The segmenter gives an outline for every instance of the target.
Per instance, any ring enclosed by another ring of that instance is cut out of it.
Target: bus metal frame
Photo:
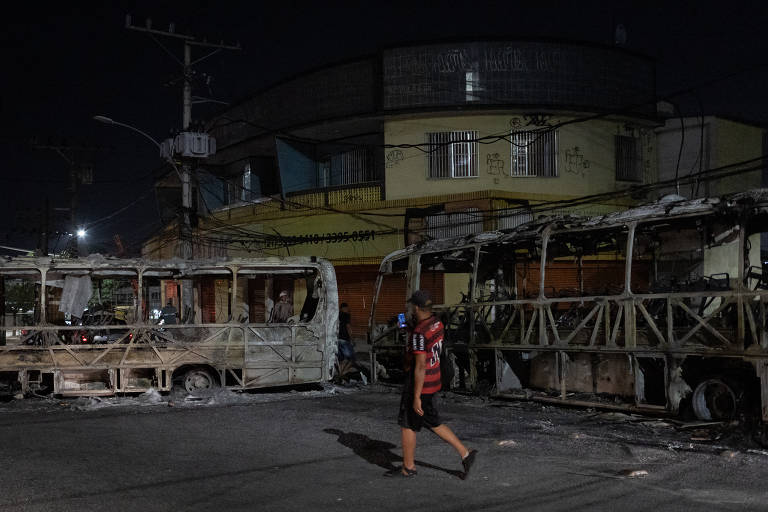
[[[108,259],[93,256],[79,259],[19,258],[0,262],[0,276],[34,275],[40,290],[46,290],[46,279],[53,273],[82,272],[95,275],[120,275],[121,271],[137,280],[138,289],[135,296],[135,322],[125,325],[52,325],[46,317],[48,293],[39,293],[39,322],[33,325],[19,325],[12,328],[27,333],[23,339],[36,340],[34,344],[0,344],[0,376],[17,380],[18,390],[24,394],[37,391],[44,380],[52,385],[54,394],[66,396],[110,395],[118,393],[147,391],[150,387],[163,391],[171,390],[174,378],[180,376],[241,390],[254,388],[324,382],[331,378],[337,347],[338,301],[335,273],[331,264],[324,259],[296,257],[282,258],[236,259],[224,261],[153,261],[141,259]],[[147,320],[144,279],[153,273],[165,275],[172,271],[188,277],[214,272],[231,276],[228,294],[230,312],[235,310],[237,284],[241,271],[254,275],[273,275],[311,271],[316,277],[318,299],[312,319],[293,323],[239,322],[231,316],[226,323],[182,323],[175,325],[158,325]],[[109,343],[74,343],[73,331],[96,331],[120,331],[123,335]]]
[[[407,297],[419,287],[422,255],[465,249],[475,251],[467,301],[435,305],[434,309],[446,325],[446,336],[450,337],[448,325],[460,312],[468,322],[467,338],[451,341],[466,348],[470,361],[467,379],[468,389],[477,386],[476,362],[482,352],[492,352],[495,363],[496,390],[500,390],[500,382],[505,353],[551,353],[560,396],[550,401],[568,402],[568,372],[572,354],[620,355],[627,357],[629,371],[636,378],[633,409],[677,411],[679,404],[680,368],[686,358],[699,357],[712,361],[739,360],[751,364],[759,381],[762,421],[768,421],[768,287],[751,288],[749,284],[757,278],[765,285],[765,271],[752,273],[745,250],[746,238],[755,232],[768,231],[768,189],[759,189],[722,198],[665,201],[593,218],[570,216],[543,217],[505,232],[488,232],[451,239],[429,241],[391,253],[382,261],[369,321],[372,369],[382,354],[403,351],[402,340],[392,326],[383,330],[376,326],[375,316],[384,276],[392,273],[394,262],[407,260]],[[660,221],[685,219],[705,223],[728,218],[738,230],[738,263],[738,273],[728,289],[699,291],[685,290],[660,293],[634,293],[631,286],[634,245],[636,230]],[[612,295],[549,297],[545,289],[548,245],[553,236],[587,234],[599,230],[620,230],[627,233],[623,277],[622,292]],[[533,241],[540,244],[538,291],[535,297],[521,298],[516,295],[508,300],[481,300],[478,291],[478,273],[481,251],[491,244],[508,243],[511,251],[518,244]],[[644,404],[641,370],[637,360],[643,357],[657,358],[664,361],[664,406]],[[510,313],[500,331],[493,333],[486,321],[490,308],[506,308]],[[559,324],[558,314],[569,305],[581,307],[582,313],[575,324],[564,330]],[[717,324],[725,310],[736,311],[735,323],[726,330]],[[657,305],[663,302],[663,322],[656,318],[647,309],[652,300]],[[691,301],[719,304],[704,314],[691,307]],[[710,341],[706,344],[699,342],[703,335]],[[485,336],[485,342],[480,342],[479,330]],[[589,401],[580,405],[596,405]]]

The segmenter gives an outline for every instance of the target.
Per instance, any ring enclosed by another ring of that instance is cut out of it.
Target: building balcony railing
[[[292,201],[308,207],[349,206],[383,200],[384,198],[384,187],[383,182],[372,182],[360,183],[352,185],[345,185],[288,193],[287,197]]]

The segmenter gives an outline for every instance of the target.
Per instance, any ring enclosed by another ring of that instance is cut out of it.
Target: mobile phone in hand
[[[398,316],[398,327],[401,328],[401,329],[406,327],[406,321],[405,314],[403,313],[399,313]]]

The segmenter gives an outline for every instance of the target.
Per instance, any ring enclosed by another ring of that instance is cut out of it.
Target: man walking
[[[405,349],[405,367],[407,377],[402,394],[398,419],[401,429],[403,456],[403,465],[400,471],[402,475],[408,477],[416,475],[415,461],[416,434],[424,426],[430,429],[442,439],[453,447],[461,457],[464,471],[462,478],[466,478],[475,459],[477,451],[467,449],[448,426],[442,423],[439,416],[434,395],[441,389],[440,356],[444,333],[443,325],[432,313],[432,302],[428,291],[416,290],[408,301],[411,306],[411,317],[415,325],[408,333]]]

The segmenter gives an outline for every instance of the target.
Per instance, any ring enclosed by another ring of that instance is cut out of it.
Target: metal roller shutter
[[[623,290],[625,261],[585,261],[583,265],[583,284],[585,296],[596,295],[607,295],[619,293]],[[567,262],[554,262],[547,265],[545,277],[545,294],[550,297],[578,296],[579,285],[578,280],[578,271],[575,263]],[[523,297],[534,297],[538,295],[539,272],[539,264],[529,264],[526,272],[518,267],[518,284],[523,291],[522,280],[523,276],[527,276]],[[631,279],[633,291],[647,290],[649,275],[649,265],[645,262],[634,262]]]
[[[375,291],[375,285],[378,272],[378,265],[351,265],[336,267],[336,272],[339,302],[342,303],[346,302],[349,306],[351,317],[350,335],[355,340],[366,340],[369,314]],[[401,296],[387,285],[380,300],[379,314],[385,315],[391,308],[391,303],[399,302],[401,311],[404,303],[405,287],[403,284]]]

